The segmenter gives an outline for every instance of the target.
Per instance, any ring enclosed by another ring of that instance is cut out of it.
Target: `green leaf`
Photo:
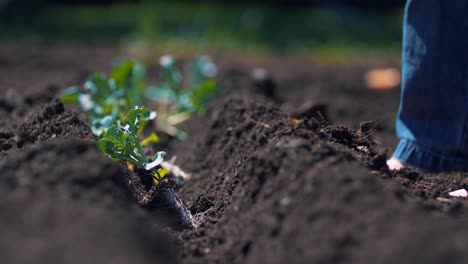
[[[142,141],[141,142],[141,146],[144,147],[151,143],[157,143],[161,140],[160,139],[155,133],[151,133],[150,136],[149,136]]]
[[[87,81],[85,84],[85,88],[92,94],[96,101],[103,101],[109,97],[112,93],[112,88],[109,83],[109,81],[105,75],[103,74],[93,74]]]
[[[178,110],[184,112],[196,112],[193,105],[191,97],[192,97],[192,92],[188,91],[189,92],[185,92],[179,96],[177,104],[178,104]]]
[[[100,135],[105,131],[113,124],[114,124],[116,120],[115,120],[113,116],[112,116],[109,115],[102,118],[97,118],[93,120],[92,121],[91,129],[93,133],[94,134],[99,136]]]
[[[107,131],[105,135],[105,138],[110,142],[114,143],[116,151],[120,151],[122,153],[131,153],[135,148],[135,143],[138,142],[137,136],[132,133],[127,131],[123,128],[117,127],[116,125],[112,125]]]
[[[130,61],[126,61],[121,64],[115,68],[111,75],[112,82],[116,88],[121,91],[125,102],[124,107],[127,109],[135,105],[139,105],[143,103],[143,99],[144,79],[146,73],[145,67],[141,64]]]
[[[75,87],[70,87],[64,91],[62,96],[61,98],[63,103],[74,104],[78,104],[79,100],[80,91]]]
[[[201,112],[205,110],[208,104],[213,98],[216,94],[217,89],[217,85],[215,81],[210,79],[203,82],[191,92],[190,100],[192,104],[192,109],[189,109],[195,112]]]
[[[162,74],[162,82],[161,86],[165,89],[167,89],[173,91],[176,95],[177,96],[182,90],[182,77],[181,73],[177,68],[175,63],[175,59],[170,55],[165,55],[160,58],[160,65],[161,65],[163,69]]]
[[[148,122],[153,119],[156,118],[156,112],[151,111],[146,108],[142,106],[137,106],[128,112],[127,116],[124,119],[124,123],[129,126],[129,130],[137,134],[141,133],[141,132]]]
[[[79,100],[80,106],[84,111],[88,112],[88,116],[92,121],[97,118],[103,118],[104,116],[111,115],[115,117],[118,111],[118,106],[117,106],[119,94],[111,86],[106,76],[102,74],[94,74],[89,78],[85,84],[85,88],[90,92],[87,94],[81,94]]]
[[[165,88],[161,86],[151,86],[153,87],[149,87],[146,91],[146,97],[152,100],[165,104],[169,104],[176,103],[177,97],[177,95],[171,90],[167,88]]]
[[[189,81],[189,86],[192,87],[198,86],[201,83],[208,79],[212,78],[216,75],[217,71],[217,67],[216,66],[213,62],[210,57],[206,56],[200,56],[193,60],[193,61],[190,66]]]
[[[98,149],[99,148],[104,154],[108,155],[108,150],[106,146],[106,144],[107,140],[103,138],[101,139],[97,142]]]
[[[120,89],[124,89],[131,81],[133,72],[134,62],[130,61],[125,61],[114,69],[111,75],[111,79],[115,82],[117,87]]]

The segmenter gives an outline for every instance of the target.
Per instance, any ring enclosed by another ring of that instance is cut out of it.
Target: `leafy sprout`
[[[158,184],[160,180],[167,172],[163,169],[157,167],[163,162],[165,154],[163,151],[157,152],[153,160],[151,161],[147,158],[140,141],[138,137],[138,131],[141,130],[155,113],[141,106],[138,106],[129,111],[121,125],[113,124],[101,134],[101,138],[97,144],[101,151],[112,159],[126,161],[141,167],[152,172],[154,183]]]
[[[136,105],[142,105],[144,100],[143,95],[145,87],[144,81],[145,73],[145,68],[141,64],[130,61],[125,61],[114,69],[109,78],[103,74],[93,74],[87,81],[84,86],[85,92],[81,92],[77,87],[71,87],[65,91],[62,100],[65,103],[70,103],[79,105],[81,109],[88,113],[88,117],[92,123],[92,129],[93,133],[99,136],[104,130],[123,118],[122,114],[127,112]]]
[[[173,112],[185,112],[196,113],[203,112],[209,101],[214,97],[217,87],[214,77],[217,71],[216,67],[209,57],[203,56],[197,58],[188,66],[187,80],[183,80],[181,72],[176,66],[174,58],[169,55],[161,56],[160,63],[162,70],[162,81],[160,85],[150,87],[147,92],[147,96],[151,99],[164,104],[170,104]]]
[[[162,80],[160,84],[149,88],[146,93],[148,98],[158,103],[158,112],[160,117],[158,120],[158,129],[178,138],[184,140],[187,136],[185,132],[177,126],[189,119],[195,113],[205,112],[206,106],[215,95],[217,90],[217,85],[214,79],[217,69],[215,65],[209,57],[203,56],[196,58],[189,66],[185,81],[181,72],[177,67],[175,59],[171,55],[166,55],[161,57],[159,62],[162,69]]]

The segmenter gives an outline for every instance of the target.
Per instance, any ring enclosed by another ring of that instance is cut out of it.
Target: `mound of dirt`
[[[169,237],[165,234],[152,227],[152,223],[146,219],[138,219],[138,214],[131,213],[127,210],[109,210],[104,207],[90,203],[82,203],[62,198],[59,194],[47,190],[31,193],[22,190],[9,191],[2,191],[0,227],[2,238],[0,242],[0,255],[3,263],[16,263],[20,264],[33,263],[47,264],[54,263],[117,263],[121,264],[130,263],[177,263],[177,259]]]
[[[179,261],[175,249],[178,242],[167,231],[163,231],[163,225],[158,225],[159,221],[137,207],[120,166],[107,158],[96,148],[94,139],[87,125],[79,119],[78,113],[66,109],[60,101],[52,99],[48,104],[43,105],[37,113],[28,112],[24,120],[12,119],[7,125],[12,128],[0,130],[1,144],[11,144],[10,148],[3,148],[3,156],[0,160],[0,189],[2,196],[0,203],[0,232],[2,236],[0,243],[0,259],[5,263],[175,263]]]
[[[442,211],[435,202],[425,201],[411,191],[392,180],[384,162],[368,162],[378,160],[386,160],[374,148],[370,137],[342,127],[334,127],[314,119],[294,120],[270,104],[249,95],[229,97],[212,108],[210,127],[204,129],[205,135],[198,140],[195,156],[183,157],[182,163],[196,175],[195,179],[182,189],[183,196],[195,212],[206,211],[206,221],[199,229],[183,232],[180,239],[184,240],[182,257],[186,263],[356,263],[413,263],[422,256],[427,263],[441,263],[448,257],[456,263],[463,263],[468,256],[462,245],[468,242],[463,222],[444,215],[438,216]],[[435,243],[429,245],[423,241],[430,237]]]
[[[44,141],[48,139],[52,139],[57,137],[76,136],[82,138],[91,138],[93,137],[89,126],[78,118],[77,115],[68,110],[66,111],[62,102],[58,99],[54,99],[54,101],[44,107],[39,114],[36,114],[30,117],[23,123],[19,127],[19,136],[18,147],[22,147],[24,144],[33,143],[37,141]]]

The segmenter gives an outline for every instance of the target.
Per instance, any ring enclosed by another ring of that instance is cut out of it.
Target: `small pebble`
[[[280,201],[280,205],[284,207],[288,206],[291,202],[291,198],[287,196],[285,197],[283,197]]]
[[[468,197],[468,192],[464,189],[460,189],[449,193],[450,196],[455,197]]]

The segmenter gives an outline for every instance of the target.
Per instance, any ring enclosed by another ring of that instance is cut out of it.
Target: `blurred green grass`
[[[91,5],[73,6],[47,5],[31,11],[23,10],[18,14],[8,14],[0,16],[0,39],[5,39],[28,42],[43,41],[73,43],[119,43],[125,46],[130,46],[136,43],[144,43],[148,46],[163,47],[175,47],[196,52],[210,50],[237,51],[252,51],[273,52],[283,54],[295,54],[312,53],[327,60],[333,60],[341,57],[358,56],[362,54],[393,54],[399,57],[401,38],[401,29],[402,11],[384,12],[367,12],[343,7],[327,8],[289,8],[278,6],[178,3],[166,3],[121,4],[106,6]]]

